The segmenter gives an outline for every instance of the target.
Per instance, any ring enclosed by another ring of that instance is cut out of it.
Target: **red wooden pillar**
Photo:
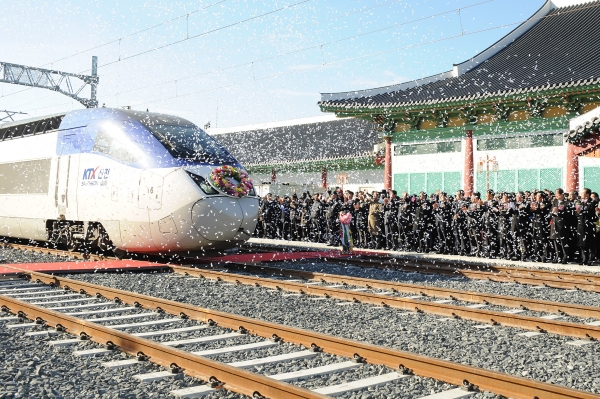
[[[589,133],[577,143],[573,144],[571,143],[567,144],[567,154],[566,177],[566,192],[579,191],[579,179],[580,175],[579,170],[579,157],[584,156],[597,148],[600,148],[600,133]]]
[[[391,137],[389,136],[384,137],[386,145],[385,149],[385,153],[384,182],[384,190],[392,190],[392,166],[391,143]]]
[[[579,191],[579,153],[580,149],[573,144],[568,143],[567,146],[567,154],[566,177],[566,191],[568,192]]]
[[[321,187],[325,189],[326,189],[328,184],[327,181],[327,171],[326,167],[323,167],[322,172],[322,177],[321,175],[322,181]]]
[[[466,130],[465,149],[465,160],[464,167],[463,184],[464,188],[463,188],[466,197],[470,197],[472,195],[474,187],[474,164],[473,141],[472,130]]]
[[[275,169],[272,169],[271,174],[271,181],[272,183],[276,182],[276,173]]]

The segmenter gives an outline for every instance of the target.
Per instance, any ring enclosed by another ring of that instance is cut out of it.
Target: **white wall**
[[[348,185],[361,185],[370,186],[374,184],[378,184],[383,185],[383,168],[375,170],[336,171],[328,170],[327,175],[327,181],[329,186],[339,185],[336,180],[338,173],[344,172],[348,174]],[[288,183],[295,185],[311,184],[320,186],[321,182],[321,172],[308,173],[298,172],[288,172],[276,170],[276,183]],[[271,182],[271,174],[251,174],[249,178],[257,185],[263,182]]]
[[[473,139],[475,175],[477,179],[477,165],[480,159],[487,156],[496,158],[500,170],[555,168],[562,168],[563,172],[562,181],[564,186],[566,182],[565,169],[566,171],[567,146],[545,147],[499,150],[477,151],[477,139]],[[444,172],[459,172],[463,173],[465,158],[465,140],[462,139],[461,152],[417,155],[411,155],[393,156],[392,163],[392,174],[411,173]],[[591,161],[585,159],[586,164]]]

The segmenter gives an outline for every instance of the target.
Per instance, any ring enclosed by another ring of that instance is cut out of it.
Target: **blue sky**
[[[315,116],[321,114],[317,105],[321,92],[334,92],[379,87],[440,73],[485,49],[539,9],[544,0],[433,0],[413,1],[381,0],[300,0],[266,1],[213,0],[205,1],[32,1],[0,0],[0,38],[0,61],[88,74],[92,55],[100,57],[98,99],[108,107],[128,107],[183,116],[202,126],[209,120],[213,126],[226,127]],[[22,111],[35,116],[83,108],[78,102],[50,91],[0,83],[0,110]]]

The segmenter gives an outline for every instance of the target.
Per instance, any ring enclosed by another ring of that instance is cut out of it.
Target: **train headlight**
[[[206,179],[199,175],[194,174],[188,171],[186,171],[186,172],[203,192],[208,195],[215,195],[220,193],[206,181]]]

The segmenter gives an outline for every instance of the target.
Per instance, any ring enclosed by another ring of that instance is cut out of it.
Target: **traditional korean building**
[[[279,195],[289,194],[295,191],[299,193],[307,190],[312,193],[321,192],[330,187],[342,187],[353,190],[361,189],[376,190],[383,188],[383,164],[376,161],[377,144],[381,142],[378,136],[377,126],[369,121],[353,118],[338,118],[333,115],[324,116],[229,128],[210,129],[208,132],[231,152],[247,170],[262,196],[268,191]]]
[[[440,74],[417,80],[380,88],[340,93],[323,93],[319,105],[322,111],[332,113],[339,117],[351,117],[377,123],[380,136],[386,146],[384,186],[410,192],[443,190],[449,193],[463,187],[467,193],[485,190],[486,186],[499,191],[512,191],[563,187],[570,191],[584,186],[600,192],[600,139],[598,135],[600,96],[600,31],[600,1],[548,0],[535,14],[514,30],[482,52]]]

